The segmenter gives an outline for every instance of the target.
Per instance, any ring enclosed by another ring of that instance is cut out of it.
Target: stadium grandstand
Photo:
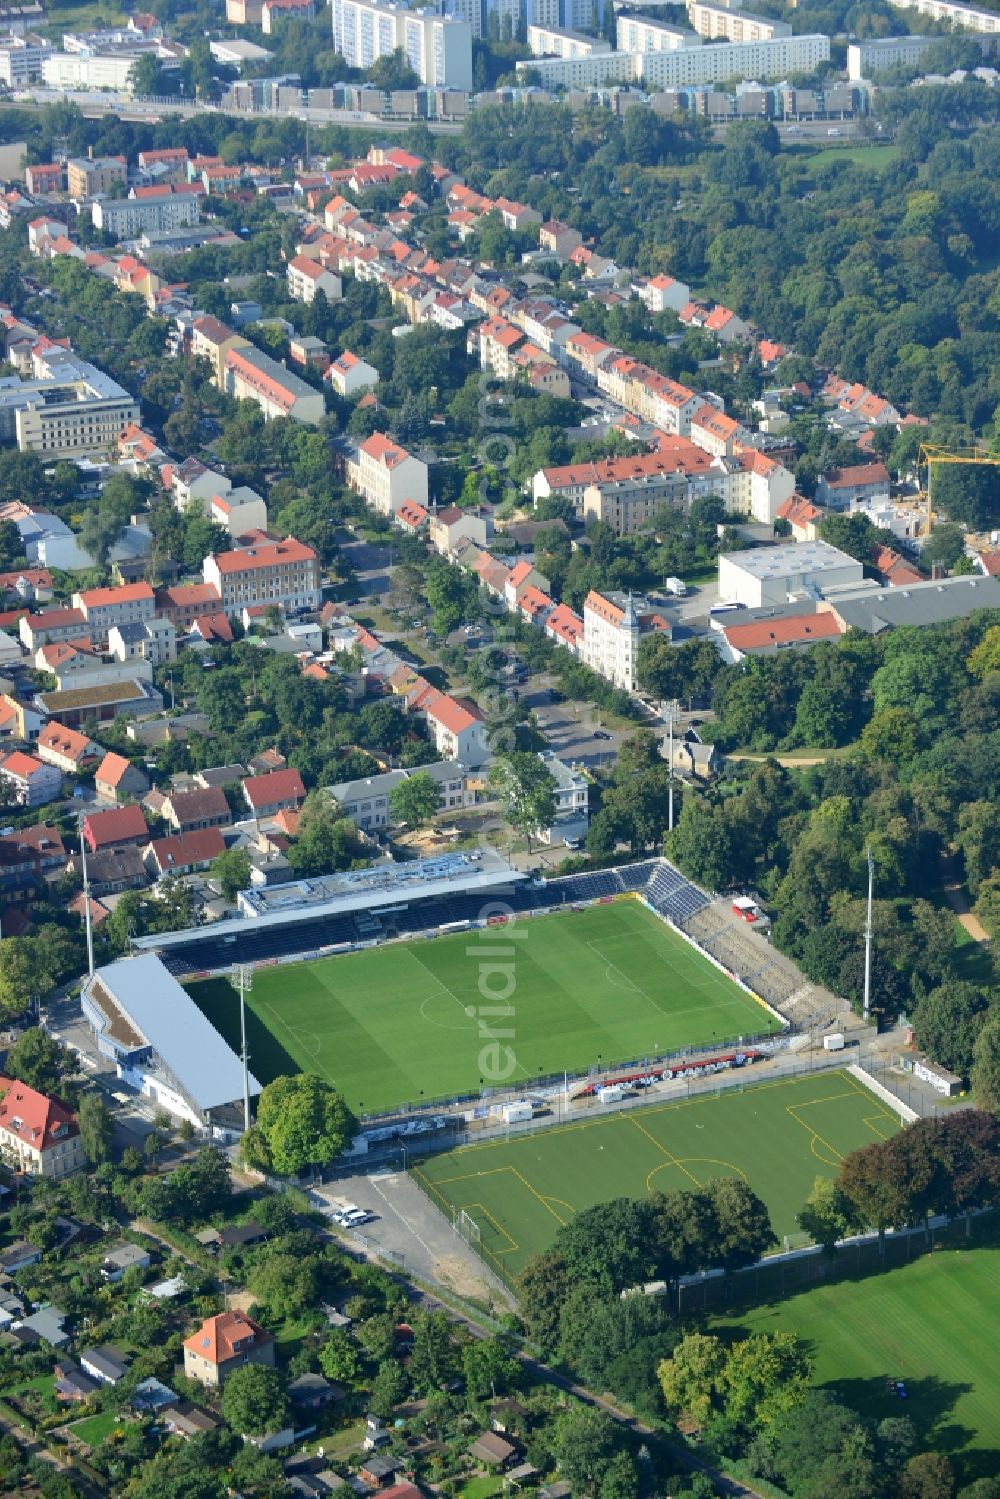
[[[155,954],[140,954],[100,967],[84,981],[81,997],[82,1012],[94,1032],[99,1052],[115,1063],[119,1077],[171,1114],[199,1126],[207,1125],[236,1130],[243,1126],[244,1064]],[[262,1091],[257,1079],[246,1074],[247,1093],[253,1098]]]
[[[239,916],[204,927],[135,939],[133,950],[158,954],[170,972],[179,977],[205,976],[230,970],[236,962],[254,964],[315,958],[387,940],[431,932],[446,932],[482,922],[495,911],[516,913],[580,906],[626,893],[634,893],[784,1014],[785,1001],[799,993],[804,979],[765,939],[726,916],[724,910],[665,859],[656,858],[612,868],[547,879],[512,868],[495,850],[485,847],[399,864],[383,861],[364,869],[251,890],[240,895]]]

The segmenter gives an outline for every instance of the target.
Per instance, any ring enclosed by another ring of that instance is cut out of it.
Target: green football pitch
[[[423,1161],[412,1173],[447,1215],[460,1208],[476,1221],[487,1256],[510,1276],[517,1273],[527,1258],[547,1247],[560,1227],[580,1209],[620,1196],[690,1187],[719,1175],[741,1175],[768,1206],[777,1236],[798,1234],[796,1218],[818,1175],[834,1177],[844,1154],[898,1131],[900,1119],[846,1071],[839,1069],[790,1079],[752,1084],[553,1127],[486,1144],[461,1147]]]
[[[628,900],[437,937],[386,945],[309,962],[257,969],[248,999],[248,1046],[251,1069],[262,1083],[296,1070],[315,1072],[337,1085],[353,1108],[369,1112],[479,1091],[485,1074],[490,1027],[502,1032],[514,1059],[509,1083],[514,1089],[565,1069],[576,1072],[777,1030],[773,1016],[639,902]],[[194,1000],[231,1045],[239,1047],[238,1001],[227,978],[191,984]]]
[[[808,1344],[814,1363],[814,1382],[873,1419],[904,1415],[914,1420],[922,1446],[953,1454],[966,1482],[1000,1471],[1000,1228],[995,1215],[976,1224],[972,1245],[964,1243],[964,1228],[955,1224],[935,1250],[909,1264],[861,1280],[827,1285],[718,1321],[719,1328],[772,1332],[781,1327],[798,1335]],[[886,1388],[888,1379],[905,1381],[908,1397],[904,1403]]]

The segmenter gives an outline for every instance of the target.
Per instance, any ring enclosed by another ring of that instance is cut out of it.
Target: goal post
[[[465,1209],[453,1208],[453,1232],[470,1246],[478,1246],[481,1241],[481,1231],[479,1225]]]

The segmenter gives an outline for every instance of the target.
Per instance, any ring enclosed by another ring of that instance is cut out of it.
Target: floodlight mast
[[[245,996],[253,987],[253,970],[250,965],[238,964],[234,970],[240,997],[241,1058],[243,1074],[244,1129],[249,1132],[250,1124],[248,1055],[246,1035]]]
[[[865,933],[865,964],[863,1010],[863,1019],[867,1024],[870,1014],[872,941],[873,937],[872,921],[873,901],[874,861],[870,844],[867,849],[868,881],[867,910]]]

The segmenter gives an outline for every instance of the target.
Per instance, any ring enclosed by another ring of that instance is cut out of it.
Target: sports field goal
[[[481,1242],[481,1231],[478,1224],[465,1209],[453,1208],[453,1230],[456,1235],[462,1238],[464,1242],[474,1247],[478,1248]]]

